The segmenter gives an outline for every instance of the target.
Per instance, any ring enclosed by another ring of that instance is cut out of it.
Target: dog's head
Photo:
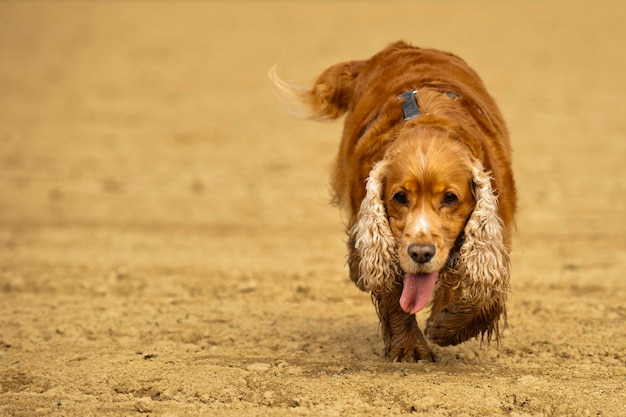
[[[415,313],[426,305],[436,285],[440,272],[447,268],[461,271],[465,282],[461,283],[468,296],[480,303],[479,299],[493,296],[492,292],[501,286],[504,293],[508,284],[508,255],[503,242],[503,225],[497,213],[497,198],[492,188],[489,176],[478,159],[474,158],[469,148],[445,131],[419,126],[403,130],[385,154],[385,158],[374,166],[367,181],[367,192],[352,230],[352,237],[360,257],[360,287],[376,292],[388,291],[400,280],[404,279],[404,288],[400,303],[405,312]]]

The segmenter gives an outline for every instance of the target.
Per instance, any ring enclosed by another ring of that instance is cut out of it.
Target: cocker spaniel
[[[454,345],[474,337],[500,340],[499,321],[506,321],[505,305],[509,291],[510,250],[516,204],[516,191],[511,165],[511,146],[503,117],[477,74],[461,58],[446,52],[415,47],[403,42],[396,42],[369,59],[339,63],[324,71],[310,89],[301,89],[278,79],[274,68],[270,75],[279,94],[295,109],[314,119],[335,119],[345,114],[344,130],[331,181],[336,202],[348,212],[348,264],[351,278],[361,290],[370,291],[380,322],[387,357],[399,361],[436,360],[416,321],[415,314],[431,302],[431,312],[426,324],[425,335],[440,346]]]

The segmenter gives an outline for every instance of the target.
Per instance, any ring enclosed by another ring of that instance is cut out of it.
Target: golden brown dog
[[[477,74],[460,57],[441,51],[414,47],[399,41],[369,59],[340,63],[325,70],[310,89],[299,89],[271,75],[278,91],[287,102],[307,110],[306,116],[316,119],[335,119],[346,113],[343,136],[332,176],[332,183],[336,202],[348,212],[349,251],[348,262],[351,278],[361,290],[370,291],[380,320],[387,356],[394,360],[409,361],[436,359],[416,323],[415,314],[433,300],[425,334],[441,346],[457,344],[476,336],[500,339],[499,320],[506,319],[505,305],[509,289],[509,256],[516,204],[516,191],[511,166],[511,147],[506,127],[498,108]]]

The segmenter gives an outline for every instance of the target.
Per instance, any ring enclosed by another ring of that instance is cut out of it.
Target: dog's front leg
[[[482,304],[478,304],[474,299],[463,296],[463,289],[457,284],[463,280],[455,271],[447,271],[440,274],[439,283],[434,295],[430,316],[426,324],[425,333],[431,341],[441,346],[456,345],[479,335],[486,336],[488,341],[493,337],[499,342],[500,335],[499,320],[503,319],[506,326],[506,311],[503,299],[495,294],[491,297],[485,297]]]
[[[480,336],[486,337],[488,341],[493,337],[499,343],[500,335],[499,320],[503,317],[506,324],[506,312],[502,306],[497,304],[492,304],[485,306],[478,306],[466,300],[460,300],[450,305],[440,309],[429,318],[427,322],[426,333],[431,340],[441,346],[455,345],[463,342],[471,338]]]
[[[395,361],[412,362],[422,360],[434,362],[436,359],[417,324],[415,315],[404,312],[401,307],[399,302],[402,291],[402,284],[398,281],[390,292],[385,292],[372,291],[372,300],[376,308],[380,323],[381,331],[385,345],[385,356]],[[348,243],[348,254],[347,263],[349,268],[351,280],[363,291],[369,290],[361,282],[359,265],[361,258],[355,247],[354,237],[350,236]]]
[[[412,362],[422,360],[433,362],[436,360],[435,356],[426,341],[416,321],[414,314],[409,314],[403,311],[400,305],[399,301],[402,290],[402,284],[398,283],[391,292],[379,293],[372,293],[372,300],[376,307],[380,322],[381,330],[385,345],[385,356],[395,361]]]

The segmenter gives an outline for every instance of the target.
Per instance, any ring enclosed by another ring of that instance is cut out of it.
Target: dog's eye
[[[403,205],[407,205],[408,203],[408,199],[406,193],[402,192],[399,192],[394,194],[393,198],[398,204]]]
[[[457,195],[451,192],[446,192],[443,199],[443,205],[450,206],[454,204],[458,201],[458,199]]]

